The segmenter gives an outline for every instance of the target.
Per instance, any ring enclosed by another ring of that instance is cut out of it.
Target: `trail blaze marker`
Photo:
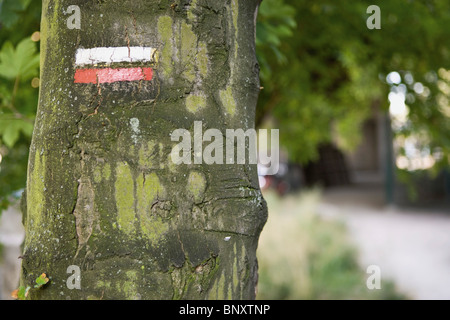
[[[74,77],[74,83],[108,83],[128,81],[151,81],[153,78],[153,69],[149,67],[144,67],[133,65],[134,63],[152,62],[156,49],[149,47],[96,47],[98,48],[78,49],[76,53],[75,60],[76,69]],[[119,67],[117,68],[105,67],[112,63],[130,63],[130,67]],[[97,66],[94,68],[86,68],[86,66]]]

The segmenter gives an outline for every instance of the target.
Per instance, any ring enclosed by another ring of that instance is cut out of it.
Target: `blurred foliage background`
[[[405,181],[422,171],[432,175],[449,168],[450,150],[450,29],[450,2],[446,0],[345,1],[325,0],[264,0],[261,5],[257,23],[257,53],[261,69],[261,93],[257,110],[256,125],[260,127],[280,128],[281,145],[288,151],[289,161],[306,164],[317,159],[319,146],[328,142],[335,142],[341,150],[352,150],[361,142],[361,125],[377,110],[390,114],[397,154],[408,160],[408,139],[413,138],[416,151],[433,159],[432,165],[425,170],[410,169],[407,165],[397,168],[397,175]],[[39,83],[39,32],[41,0],[0,0],[0,212],[18,199],[26,183],[27,160],[38,99]],[[310,215],[304,215],[297,226],[305,233],[299,238],[296,230],[291,230],[294,240],[305,244],[300,255],[305,258],[289,269],[282,251],[278,251],[275,259],[262,259],[261,287],[270,288],[262,293],[263,298],[307,298],[340,297],[342,290],[323,295],[323,283],[336,283],[335,288],[347,288],[349,298],[359,294],[348,288],[360,280],[352,250],[343,239],[344,235],[339,226],[331,226],[316,220]],[[292,273],[298,266],[311,268],[303,270],[302,285],[294,290],[285,282],[267,276],[264,265],[270,264],[281,273],[290,274],[291,280],[299,275]],[[381,30],[369,30],[365,24],[370,15],[365,10],[374,3],[381,7]],[[401,114],[392,109],[392,102],[399,98],[403,107]],[[292,225],[292,220],[284,226],[281,219],[279,223],[283,230]],[[275,206],[274,212],[285,210]],[[261,251],[262,257],[269,251]]]
[[[401,92],[406,98],[409,111],[408,118],[395,133],[405,136],[420,132],[425,142],[423,147],[440,153],[434,170],[448,166],[450,139],[449,75],[450,59],[450,2],[443,0],[418,1],[410,0],[382,1],[343,1],[319,0],[314,2],[303,0],[264,0],[261,7],[258,25],[258,53],[262,67],[261,78],[264,89],[260,99],[257,120],[259,125],[269,118],[280,131],[282,142],[292,159],[304,163],[317,157],[317,146],[334,138],[343,150],[350,150],[359,144],[361,123],[370,115],[373,108],[381,108],[387,111],[389,107],[388,92]],[[370,15],[366,11],[369,6],[377,3],[381,8],[381,30],[369,30],[366,26],[366,21]],[[388,83],[385,77],[392,72],[398,72],[401,76],[400,82]]]
[[[39,40],[38,34],[40,22],[41,2],[29,0],[0,0],[0,213],[13,201],[20,197],[21,190],[25,187],[28,152],[38,100],[39,46],[37,41]]]

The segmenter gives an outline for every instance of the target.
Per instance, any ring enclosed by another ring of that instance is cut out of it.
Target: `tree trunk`
[[[201,121],[204,129],[215,128],[224,133],[226,129],[253,128],[259,87],[258,66],[255,54],[255,18],[260,0],[131,0],[119,1],[43,0],[41,35],[41,88],[35,128],[30,152],[24,220],[26,231],[22,268],[21,284],[30,287],[42,272],[51,279],[43,288],[30,290],[30,299],[254,299],[257,280],[256,252],[259,235],[267,217],[267,210],[258,185],[256,164],[175,164],[171,159],[172,148],[179,143],[171,140],[171,133],[180,127],[194,133],[194,121]],[[72,275],[69,266],[80,266],[81,290],[67,285],[66,280]],[[75,14],[73,6],[80,6],[80,20]],[[125,46],[128,55],[118,59]]]

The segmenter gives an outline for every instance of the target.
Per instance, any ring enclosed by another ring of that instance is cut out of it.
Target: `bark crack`
[[[81,151],[81,158],[80,162],[81,168],[80,178],[78,182],[77,198],[73,213],[75,217],[76,228],[78,244],[78,248],[74,258],[76,258],[81,250],[88,242],[98,221],[98,215],[95,211],[95,196],[92,184],[89,178],[89,176],[84,173],[85,169],[86,155],[83,149]]]

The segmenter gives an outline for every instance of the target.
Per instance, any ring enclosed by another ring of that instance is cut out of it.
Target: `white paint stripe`
[[[149,47],[96,47],[98,48],[81,49],[83,48],[77,49],[76,56],[76,62],[75,62],[77,66],[84,65],[92,65],[100,63],[127,62],[148,62],[152,61],[154,53],[156,49]]]

